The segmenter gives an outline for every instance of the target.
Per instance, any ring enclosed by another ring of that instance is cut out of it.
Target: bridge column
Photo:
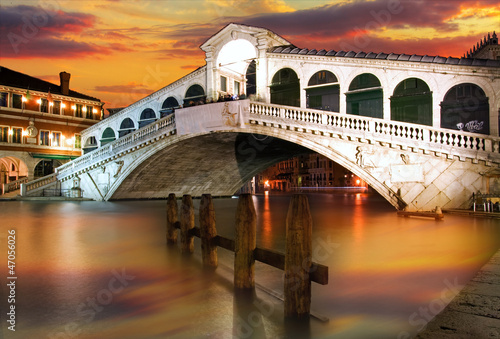
[[[212,98],[213,100],[217,100],[217,90],[216,81],[217,77],[218,69],[215,64],[216,61],[213,58],[213,47],[209,46],[205,51],[206,55],[205,59],[207,64],[206,69],[206,92],[207,98]]]
[[[268,86],[269,82],[268,67],[267,50],[268,48],[267,33],[261,33],[256,35],[258,43],[257,47],[258,51],[258,58],[256,61],[256,85],[257,89],[256,93],[258,98],[259,98],[265,102],[270,102],[269,92],[269,88]]]

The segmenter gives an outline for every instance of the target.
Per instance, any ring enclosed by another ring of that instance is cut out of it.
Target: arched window
[[[134,131],[135,130],[135,126],[133,121],[129,118],[127,118],[123,120],[120,126],[119,134],[119,138],[120,137],[124,136]]]
[[[86,154],[98,148],[98,146],[96,138],[93,136],[89,136],[85,142],[83,149],[83,153]]]
[[[58,160],[42,160],[35,166],[34,171],[34,177],[37,178],[43,177],[51,174],[54,173],[54,169],[62,165],[61,164]]]
[[[164,102],[163,101],[162,108],[160,111],[161,117],[163,117],[169,114],[174,113],[175,109],[175,108],[179,107],[179,104],[177,100],[173,97],[168,97]]]
[[[316,73],[311,77],[308,83],[308,88],[306,88],[307,106],[309,108],[337,112],[339,111],[339,103],[340,93],[338,81],[335,75],[328,71],[323,70]]]
[[[201,101],[201,102],[205,102],[206,96],[204,90],[202,86],[196,84],[189,87],[186,93],[184,100],[184,106],[187,107],[194,105],[195,105]]]
[[[393,96],[390,98],[391,102],[391,119],[397,121],[419,124],[432,126],[432,93],[425,82],[416,78],[410,78],[403,81],[395,88]]]
[[[349,87],[349,90],[346,94],[346,112],[349,114],[358,115],[377,118],[383,118],[383,91],[381,87],[381,84],[377,77],[372,74],[365,73],[359,75],[354,78]]]
[[[101,146],[105,146],[104,145],[113,141],[116,140],[116,136],[114,131],[112,128],[108,127],[103,132],[100,142]]]
[[[271,103],[276,104],[300,107],[300,83],[297,74],[291,68],[285,68],[278,71],[273,77],[272,82],[270,87],[271,99]]]
[[[139,122],[139,128],[143,127],[155,121],[156,121],[156,115],[153,109],[149,108],[147,108],[142,111]]]
[[[446,94],[441,104],[441,127],[445,128],[485,134],[489,134],[489,103],[484,91],[477,85],[470,83],[464,83],[452,87]]]

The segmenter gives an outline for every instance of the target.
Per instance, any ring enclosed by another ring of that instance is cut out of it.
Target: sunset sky
[[[136,0],[78,1],[46,0],[32,1],[14,0],[0,0],[0,65],[59,84],[59,72],[66,71],[72,74],[70,89],[99,98],[106,103],[105,108],[125,106],[176,80],[205,63],[204,54],[199,48],[202,43],[230,22],[239,23],[267,28],[280,35],[298,47],[307,48],[435,55],[460,57],[489,32],[500,31],[500,0],[413,0],[409,1],[387,0],[362,1],[326,0],[309,1],[287,0],[256,0],[248,1],[226,0],[142,1]]]

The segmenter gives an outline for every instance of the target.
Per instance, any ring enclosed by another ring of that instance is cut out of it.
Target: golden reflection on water
[[[1,251],[6,250],[6,229],[17,229],[18,319],[16,335],[20,338],[147,338],[281,338],[292,333],[298,338],[396,338],[401,332],[416,333],[418,327],[409,323],[409,317],[426,307],[446,293],[465,284],[499,247],[500,226],[496,220],[464,218],[447,214],[442,222],[426,219],[397,217],[392,207],[378,198],[364,194],[338,195],[309,195],[313,224],[313,241],[319,262],[330,268],[330,283],[325,286],[313,284],[312,311],[331,319],[328,324],[312,320],[308,326],[297,328],[283,322],[282,302],[257,289],[255,295],[234,297],[231,270],[233,254],[219,248],[219,267],[216,272],[205,272],[201,266],[198,239],[195,243],[195,256],[181,256],[177,247],[165,247],[165,201],[156,201],[101,203],[0,203],[2,216]],[[290,197],[270,195],[255,198],[258,220],[258,245],[284,252],[284,221]],[[279,294],[283,292],[282,272],[262,264],[256,264],[256,278],[258,283]],[[232,234],[235,200],[215,200],[219,233]],[[5,266],[0,271],[6,277]]]

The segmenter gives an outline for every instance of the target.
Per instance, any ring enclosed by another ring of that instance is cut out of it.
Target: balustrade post
[[[284,293],[285,297],[284,306],[285,317],[289,318],[304,319],[309,317],[311,298],[311,283],[309,273],[312,262],[312,218],[310,212],[307,196],[303,194],[294,194],[291,199],[286,219],[286,238]]]
[[[167,234],[166,236],[168,244],[177,244],[177,230],[175,226],[178,221],[178,207],[176,198],[175,194],[171,193],[168,197],[167,204]]]
[[[235,256],[234,263],[234,284],[236,288],[243,289],[251,289],[255,287],[254,270],[255,261],[253,253],[256,247],[256,214],[251,194],[240,194],[236,214]]]
[[[181,218],[180,222],[181,226],[181,253],[194,253],[194,237],[188,233],[194,226],[194,209],[191,195],[183,195],[182,201],[181,212]]]
[[[484,145],[485,149],[483,149],[487,152],[492,152],[493,148],[492,150],[492,140],[490,139],[483,139],[484,141]]]
[[[214,239],[217,234],[216,229],[215,214],[211,194],[203,194],[200,202],[199,213],[200,233],[202,253],[202,260],[205,267],[211,268],[215,268],[218,266],[217,247],[214,243]]]

